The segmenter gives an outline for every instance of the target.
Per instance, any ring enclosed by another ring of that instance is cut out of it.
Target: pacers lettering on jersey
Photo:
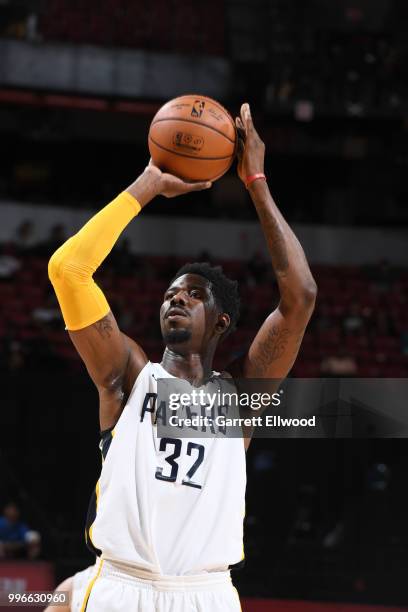
[[[143,422],[146,413],[149,412],[150,414],[154,414],[156,406],[157,397],[157,393],[151,392],[150,393],[146,393],[142,406],[141,417],[140,421]]]
[[[167,405],[166,401],[162,400],[157,404],[158,394],[154,392],[149,392],[145,394],[141,410],[140,422],[143,422],[147,413],[151,414],[151,420],[154,425],[160,425],[164,426],[171,425],[175,428],[182,429],[190,429],[195,432],[200,431],[203,433],[219,434],[226,435],[226,426],[221,420],[218,424],[216,416],[226,418],[228,410],[224,413],[223,408],[229,408],[225,406],[218,406],[217,409],[213,405],[210,409],[208,405],[194,406],[184,406],[185,417],[185,421],[176,425],[169,420],[172,415],[174,419],[174,413]]]
[[[160,402],[159,406],[157,406],[157,393],[152,392],[148,392],[145,396],[142,407],[140,420],[142,423],[147,412],[154,416],[154,419],[152,415],[152,423],[156,425],[159,420],[162,425],[167,425],[166,403],[163,401]]]

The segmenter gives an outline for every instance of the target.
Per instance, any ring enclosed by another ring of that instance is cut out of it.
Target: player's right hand
[[[146,170],[148,171],[156,185],[158,195],[162,195],[169,198],[195,191],[198,191],[210,188],[213,184],[210,182],[187,182],[171,174],[162,172],[150,159],[149,164]]]
[[[264,168],[265,146],[254,126],[249,105],[246,103],[241,106],[240,116],[236,118],[236,126],[239,134],[237,155],[238,157],[238,164],[237,169],[239,177],[245,185],[247,177],[259,173],[264,173]]]

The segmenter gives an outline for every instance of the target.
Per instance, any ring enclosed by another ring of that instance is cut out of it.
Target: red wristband
[[[255,173],[257,174],[250,175],[246,177],[245,185],[248,190],[249,185],[255,181],[256,180],[261,179],[266,181],[266,177],[264,173]]]

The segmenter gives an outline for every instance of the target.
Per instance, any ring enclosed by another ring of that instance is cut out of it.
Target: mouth
[[[186,317],[188,316],[186,312],[182,309],[181,308],[173,307],[174,308],[170,308],[166,314],[165,318],[171,319],[171,320],[176,318],[179,317]]]

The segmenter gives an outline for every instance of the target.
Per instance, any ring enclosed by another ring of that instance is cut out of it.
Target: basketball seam
[[[198,157],[178,152],[163,146],[158,143],[149,135],[149,138],[156,146],[165,151],[171,153],[175,155],[181,156],[200,161],[202,160],[205,161],[214,161],[232,158],[234,156],[230,155],[219,157]]]
[[[200,122],[188,119],[175,117],[167,117],[162,119],[158,119],[152,122],[151,126],[152,126],[159,122],[168,121],[180,121],[189,123],[194,124],[205,127],[214,131],[225,137],[225,138],[235,146],[237,142],[233,140],[221,131],[205,123]]]

